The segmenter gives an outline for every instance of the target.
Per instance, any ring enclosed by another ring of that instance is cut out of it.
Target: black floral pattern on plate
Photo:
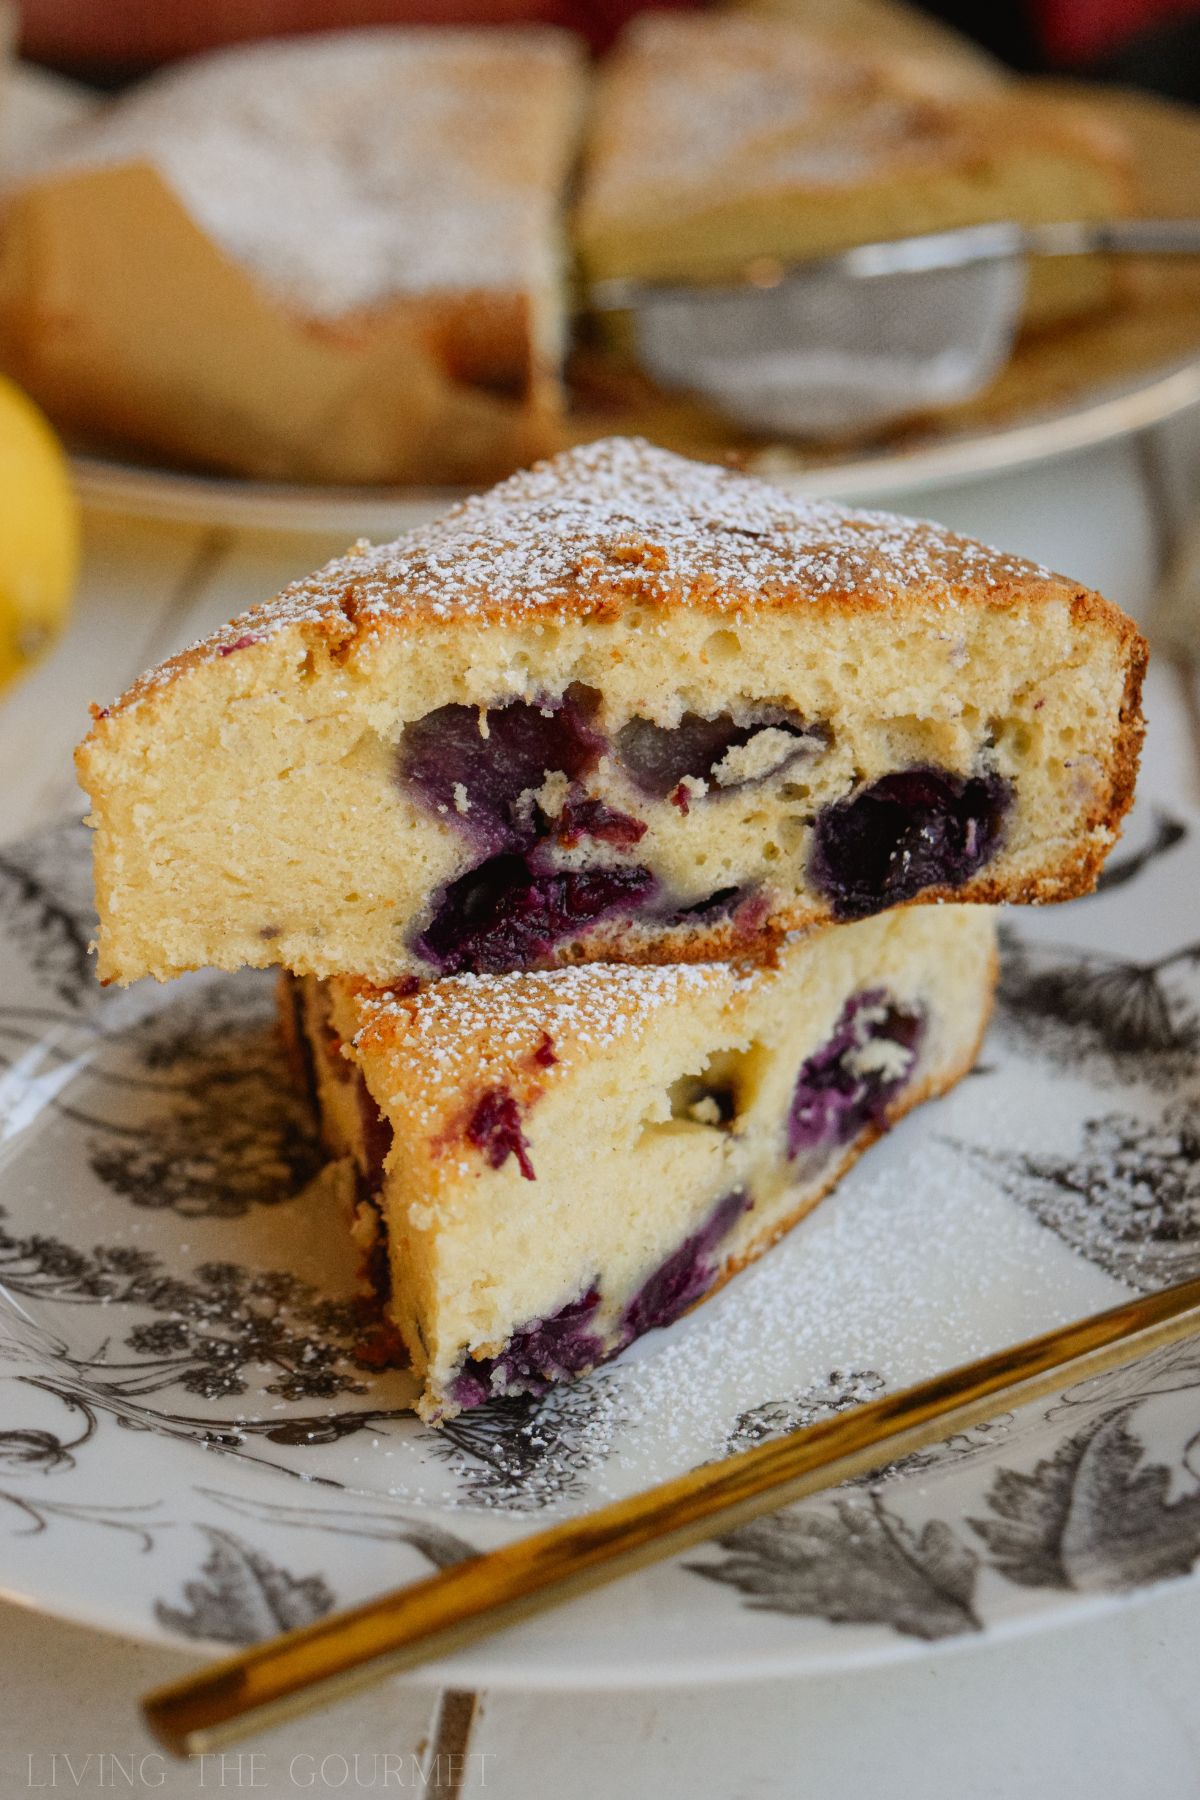
[[[1096,892],[1105,893],[1123,887],[1135,880],[1152,864],[1189,839],[1189,826],[1181,818],[1162,808],[1155,808],[1150,840],[1138,850],[1121,852],[1109,858],[1096,883]]]
[[[328,1577],[316,1573],[298,1578],[228,1528],[201,1526],[210,1551],[198,1578],[184,1583],[184,1607],[157,1600],[154,1610],[159,1624],[181,1636],[238,1644],[251,1643],[323,1617],[336,1603]],[[305,1507],[253,1500],[211,1489],[197,1489],[197,1494],[240,1517],[276,1528],[283,1527],[361,1538],[412,1548],[432,1569],[443,1569],[479,1554],[470,1543],[436,1526],[392,1511],[339,1507]]]
[[[543,1396],[519,1395],[498,1398],[463,1412],[437,1429],[423,1433],[423,1443],[433,1456],[450,1464],[458,1476],[462,1498],[481,1508],[520,1512],[538,1510],[585,1493],[588,1473],[606,1460],[616,1435],[625,1422],[618,1400],[619,1387],[607,1371],[550,1390]]]
[[[946,1522],[932,1519],[916,1532],[875,1493],[864,1498],[838,1498],[832,1506],[790,1509],[752,1523],[717,1541],[724,1554],[719,1561],[688,1564],[695,1574],[736,1588],[752,1607],[786,1614],[821,1617],[831,1622],[888,1625],[903,1634],[931,1641],[983,1629],[973,1602],[979,1559]]]
[[[1145,1292],[1200,1274],[1200,1114],[1194,1096],[1173,1101],[1148,1117],[1116,1112],[1085,1121],[1075,1153],[997,1151],[969,1145],[959,1146],[971,1161],[997,1179],[1005,1192],[1022,1205],[1075,1252],[1129,1286]]]
[[[1200,1558],[1200,1485],[1171,1499],[1177,1473],[1163,1464],[1149,1462],[1131,1408],[1119,1408],[1102,1414],[1065,1440],[1027,1472],[1006,1468],[997,1473],[986,1498],[991,1518],[968,1521],[987,1547],[993,1568],[1009,1580],[1028,1587],[1124,1591],[1189,1572]]]
[[[59,1003],[80,1013],[94,1009],[103,996],[95,980],[90,948],[96,929],[86,828],[77,821],[70,821],[0,850],[0,914],[27,967]]]
[[[1008,928],[1003,930],[998,1025],[1001,1035],[1023,1051],[1031,1051],[1058,1066],[1086,1070],[1089,1076],[1110,1083],[1136,1082],[1169,1092],[1196,1069],[1200,1056],[1200,1020],[1193,995],[1182,986],[1181,977],[1200,966],[1200,942],[1149,962],[1025,943]]]
[[[738,1414],[728,1432],[718,1455],[724,1457],[849,1410],[879,1396],[886,1387],[885,1377],[873,1370],[843,1372],[835,1369],[824,1381],[812,1384],[794,1395],[763,1402]]]
[[[254,1642],[314,1622],[332,1609],[336,1598],[322,1574],[296,1577],[233,1532],[205,1525],[201,1529],[211,1548],[198,1578],[185,1582],[182,1606],[156,1601],[154,1609],[158,1624],[182,1637],[241,1645]]]
[[[136,1360],[116,1361],[105,1353],[73,1365],[120,1378],[117,1385],[142,1395],[173,1387],[210,1400],[247,1392],[246,1365],[262,1365],[273,1371],[260,1390],[287,1400],[325,1399],[366,1390],[354,1353],[367,1330],[362,1309],[353,1302],[328,1300],[288,1271],[252,1271],[227,1262],[203,1263],[186,1277],[168,1274],[155,1254],[126,1246],[98,1247],[85,1252],[49,1235],[15,1235],[4,1226],[5,1210],[0,1207],[0,1280],[12,1295],[82,1303],[116,1303],[165,1316],[131,1327],[122,1340]]]
[[[323,1615],[342,1588],[322,1557],[279,1555],[279,1533],[311,1531],[408,1548],[426,1569],[477,1553],[463,1537],[383,1492],[366,1507],[307,1453],[363,1431],[388,1431],[450,1468],[459,1502],[510,1514],[586,1500],[595,1471],[617,1457],[635,1416],[618,1366],[538,1400],[495,1401],[432,1433],[385,1400],[390,1380],[359,1354],[362,1319],[351,1302],[327,1300],[291,1270],[244,1255],[186,1261],[117,1238],[85,1248],[36,1225],[0,1218],[0,1285],[8,1296],[0,1369],[49,1410],[0,1427],[0,1517],[12,1537],[84,1532],[156,1556],[190,1527],[204,1532],[203,1558],[155,1590],[157,1620],[171,1634],[236,1644]],[[1200,1357],[1186,1344],[1067,1391],[1048,1407],[1006,1416],[897,1463],[834,1495],[743,1528],[684,1566],[762,1610],[881,1626],[926,1643],[977,1632],[1003,1587],[1116,1592],[1193,1569],[1200,1555],[1200,1432],[1163,1433],[1153,1408],[1185,1409],[1200,1386]],[[91,979],[85,833],[74,826],[0,853],[0,920],[30,982],[0,1005],[0,1062],[36,1055],[73,1079],[48,1083],[45,1096],[135,1228],[163,1211],[211,1229],[279,1214],[317,1164],[310,1126],[294,1104],[271,1033],[270,982],[256,975],[200,978],[159,994],[102,994]],[[995,1068],[1014,1047],[1123,1095],[1072,1123],[1049,1151],[1034,1154],[963,1141],[957,1148],[1079,1255],[1131,1286],[1154,1286],[1200,1267],[1200,1154],[1192,1111],[1200,1090],[1199,943],[1144,962],[1008,937]],[[324,1487],[293,1504],[196,1488],[167,1500],[93,1491],[93,1458],[116,1426],[234,1452]],[[745,1407],[717,1440],[720,1451],[744,1448],[873,1396],[884,1378],[863,1367]],[[1106,888],[1130,887],[1184,842],[1182,822],[1164,814],[1145,847],[1109,866]],[[77,1321],[95,1318],[105,1336],[81,1345]],[[966,1504],[958,1475],[975,1466]]]
[[[91,1126],[87,1155],[94,1173],[135,1206],[170,1210],[182,1217],[235,1218],[253,1207],[288,1201],[316,1176],[324,1160],[310,1109],[290,1078],[276,1026],[269,978],[209,980],[170,1008],[132,1024],[120,1034],[120,1067],[93,1069],[93,1086],[101,1075],[107,1079],[107,1109],[101,1113],[93,1096],[85,1113],[77,1103],[72,1116]],[[112,1101],[133,1091],[136,1103],[117,1106]]]

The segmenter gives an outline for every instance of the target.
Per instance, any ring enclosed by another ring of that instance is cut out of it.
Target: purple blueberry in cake
[[[502,1085],[485,1090],[476,1104],[466,1127],[467,1140],[482,1150],[490,1167],[497,1169],[502,1167],[510,1155],[515,1157],[523,1177],[531,1181],[535,1179],[535,1172],[528,1153],[528,1141],[521,1128],[521,1110],[513,1095]]]
[[[886,775],[848,799],[826,807],[816,821],[809,872],[816,888],[830,900],[838,919],[858,919],[911,899],[927,887],[960,887],[977,875],[1001,847],[1005,820],[1013,799],[1011,784],[994,773],[965,778],[933,767],[917,767]]]
[[[544,959],[561,942],[581,936],[593,923],[615,913],[633,914],[655,893],[653,874],[643,866],[606,865],[592,870],[536,871],[526,855],[505,855],[492,858],[449,885],[437,899],[433,917],[415,945],[424,959],[444,975],[465,972],[506,972]]]
[[[594,769],[607,744],[591,723],[599,696],[576,684],[557,700],[515,701],[485,710],[453,704],[440,707],[404,728],[396,764],[399,778],[423,803],[488,853],[529,848],[545,830],[528,798],[557,772],[574,782]]]
[[[451,1391],[455,1403],[464,1411],[498,1395],[513,1393],[542,1393],[552,1382],[584,1374],[611,1354],[605,1340],[590,1329],[601,1300],[599,1287],[593,1286],[579,1298],[548,1317],[533,1321],[514,1332],[498,1355],[474,1359],[452,1380]]]
[[[740,1190],[722,1198],[701,1225],[649,1275],[626,1306],[618,1324],[602,1336],[597,1317],[601,1307],[602,1291],[595,1282],[582,1296],[548,1317],[530,1322],[511,1335],[498,1355],[471,1359],[450,1384],[456,1406],[466,1410],[498,1395],[518,1392],[541,1393],[551,1382],[584,1373],[617,1353],[648,1330],[669,1326],[709,1291],[721,1269],[720,1245],[753,1202]]]
[[[625,1309],[623,1324],[627,1342],[653,1328],[666,1326],[676,1320],[712,1286],[720,1266],[719,1247],[735,1223],[753,1205],[750,1196],[741,1190],[722,1197],[704,1224],[692,1234],[648,1277]]]
[[[793,1160],[802,1152],[833,1149],[851,1143],[866,1125],[883,1125],[889,1105],[910,1078],[918,1056],[924,1024],[920,1011],[894,1003],[881,987],[854,995],[844,1006],[830,1039],[805,1061],[796,1080],[787,1127],[787,1154]]]
[[[615,734],[615,752],[637,788],[650,799],[669,799],[683,783],[696,784],[695,792],[722,793],[770,775],[779,775],[798,759],[824,746],[828,735],[822,726],[811,726],[786,709],[768,706],[756,708],[752,718],[738,721],[728,712],[707,719],[689,711],[673,726],[662,726],[644,718],[633,718]],[[754,743],[754,753],[738,756],[730,753],[745,752]]]
[[[566,795],[557,824],[557,842],[570,849],[585,838],[609,844],[621,849],[630,849],[640,842],[647,829],[645,822],[615,808],[600,799],[586,796],[573,787]]]
[[[420,1415],[435,1422],[493,1395],[577,1375],[693,1306],[797,1223],[889,1121],[953,1084],[972,1065],[995,982],[995,924],[989,907],[916,907],[784,940],[773,963],[618,965],[447,977],[410,992],[347,978],[305,983],[304,1021],[320,1075],[331,1030],[368,1096],[360,1113],[343,1082],[317,1079],[324,1128],[334,1154],[350,1157],[364,1185],[381,1177],[365,1106],[378,1099],[397,1140],[372,1199],[392,1258],[387,1316],[402,1334],[421,1388]],[[360,1203],[355,1243],[374,1226]]]
[[[1139,693],[1147,649],[1130,620],[1081,583],[925,523],[803,499],[726,468],[684,460],[639,440],[577,445],[382,547],[361,546],[173,658],[97,714],[77,761],[93,819],[99,974],[105,982],[271,963],[324,979],[352,971],[380,985],[413,974],[612,962],[683,962],[770,952],[786,933],[928,895],[1039,904],[1091,890],[1131,798],[1142,732]],[[505,882],[502,910],[543,915],[518,931],[506,916],[477,950],[438,910],[474,866],[538,851],[536,874]],[[622,891],[546,892],[542,872],[588,875],[636,863],[643,874]],[[691,910],[726,888],[762,895],[759,919]]]

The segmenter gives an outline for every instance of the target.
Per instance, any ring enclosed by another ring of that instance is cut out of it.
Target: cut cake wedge
[[[546,973],[452,978],[413,992],[378,990],[351,979],[283,981],[282,1015],[316,1095],[327,1145],[353,1172],[353,1230],[368,1273],[406,1347],[423,1390],[419,1411],[434,1423],[498,1395],[534,1391],[583,1374],[652,1328],[668,1324],[769,1247],[819,1200],[881,1131],[918,1103],[943,1092],[970,1069],[990,1010],[997,961],[991,908],[911,908],[787,942],[774,969],[720,964],[632,968],[604,965]]]
[[[355,974],[373,981],[600,961],[649,962],[764,955],[788,930],[864,916],[912,899],[1031,902],[1064,899],[1091,888],[1132,795],[1142,731],[1139,697],[1146,645],[1120,609],[1078,583],[929,524],[799,499],[756,480],[619,438],[582,447],[524,473],[381,549],[361,546],[147,675],[97,718],[76,762],[92,802],[101,979],[166,978],[190,967],[281,964],[298,974]]]
[[[849,33],[814,32],[786,17],[729,11],[687,15],[649,12],[634,20],[601,70],[576,223],[578,251],[588,278],[667,282],[739,279],[757,263],[789,264],[830,255],[857,244],[1007,219],[1025,223],[1114,217],[1130,210],[1134,189],[1130,145],[1100,109],[1007,80],[959,59],[902,53]],[[1025,317],[1041,324],[1087,312],[1111,298],[1112,276],[1100,257],[1039,260],[1031,270]]]

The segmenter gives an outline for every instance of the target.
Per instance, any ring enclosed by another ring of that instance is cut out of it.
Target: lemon
[[[0,686],[9,683],[50,645],[66,621],[78,570],[80,541],[79,510],[62,449],[45,418],[17,387],[0,375]]]

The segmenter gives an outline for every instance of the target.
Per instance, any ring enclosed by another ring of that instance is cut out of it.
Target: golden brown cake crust
[[[326,33],[241,45],[177,63],[126,92],[52,145],[23,177],[32,186],[81,172],[140,166],[153,168],[213,243],[296,315],[342,327],[403,296],[520,296],[542,279],[573,136],[566,122],[581,110],[582,57],[577,39],[555,28],[521,26],[504,29],[394,29]]]
[[[1132,796],[1143,732],[1140,696],[1147,647],[1131,620],[1102,596],[1026,560],[990,549],[936,525],[800,499],[729,469],[686,461],[637,440],[615,439],[581,447],[523,473],[386,547],[360,546],[141,678],[114,706],[100,713],[76,757],[82,781],[101,806],[127,714],[152,735],[176,684],[237,658],[229,674],[254,682],[257,655],[270,656],[271,669],[312,667],[368,679],[376,653],[427,633],[468,646],[494,626],[541,628],[558,620],[631,621],[687,611],[726,618],[732,628],[756,614],[811,611],[813,617],[894,616],[899,637],[909,614],[945,616],[947,635],[960,631],[970,613],[999,612],[1035,629],[1040,609],[1068,614],[1085,658],[1101,644],[1125,692],[1116,729],[1099,740],[1087,806],[1045,859],[999,877],[985,870],[961,889],[924,890],[920,900],[1047,903],[1090,891]],[[678,932],[651,932],[636,921],[600,921],[583,946],[560,948],[554,961],[667,962],[768,955],[784,933],[826,921],[829,908],[812,896],[776,906],[767,924],[739,913]]]
[[[1146,653],[1133,621],[1101,595],[1025,559],[995,550],[932,523],[802,499],[735,471],[674,456],[637,439],[600,440],[539,463],[386,546],[360,545],[146,674],[99,716],[99,724],[160,692],[191,669],[285,632],[296,645],[350,665],[378,636],[431,626],[474,631],[483,625],[577,618],[610,619],[643,607],[663,612],[686,608],[725,615],[809,607],[826,614],[925,607],[1020,609],[1069,602],[1077,617],[1091,621],[1116,639],[1139,667]]]
[[[328,985],[340,1013],[347,1007],[353,1025],[354,1059],[366,1067],[384,1067],[394,1101],[420,1117],[422,1134],[439,1139],[463,1111],[469,1112],[482,1089],[501,1081],[524,1110],[596,1051],[628,1036],[662,1009],[676,1004],[688,993],[731,994],[744,976],[735,964],[672,962],[637,968],[595,962],[556,970],[451,977],[408,992],[403,987],[383,988],[352,978],[331,978]]]
[[[536,27],[320,33],[188,59],[138,85],[53,144],[6,192],[0,249],[0,359],[64,428],[92,442],[135,446],[175,461],[274,480],[461,484],[494,479],[562,442],[560,369],[566,334],[562,197],[583,109],[584,57],[570,33]]]
[[[475,1199],[472,1160],[462,1158],[464,1123],[483,1087],[499,1083],[524,1120],[542,1097],[537,1088],[564,1084],[578,1115],[581,1086],[610,1100],[626,1069],[653,1087],[661,1062],[640,1040],[642,1030],[660,1031],[659,1011],[703,1015],[706,1029],[683,1056],[690,1067],[713,1042],[758,1040],[775,977],[737,967],[624,970],[600,967],[553,974],[455,979],[418,992],[390,992],[344,978],[324,984],[339,1035],[352,1034],[342,1053],[357,1067],[397,1131],[393,1203],[403,1215],[406,1192],[426,1230],[425,1206],[439,1204],[441,1163],[448,1165],[450,1190]],[[844,972],[835,1008],[848,992],[888,980],[894,945],[897,969],[905,964],[905,946],[923,942],[945,980],[954,961],[960,982],[934,1009],[942,1043],[923,1074],[895,1096],[881,1124],[861,1130],[817,1178],[799,1182],[769,1201],[763,1219],[738,1233],[704,1299],[769,1249],[821,1200],[880,1135],[915,1107],[950,1090],[974,1064],[990,1013],[999,969],[992,919],[974,909],[954,907],[943,921],[889,916],[791,946],[793,998],[807,997],[822,984],[821,956],[827,945],[836,963],[857,935],[864,946],[854,974]],[[531,1080],[527,1073],[549,1032],[558,1055]],[[474,1346],[486,1355],[500,1351],[505,1332]],[[664,1035],[653,1041],[669,1057],[670,1017]],[[422,1340],[413,1354],[418,1369],[427,1363]],[[437,1413],[445,1395],[427,1401]],[[451,1198],[448,1218],[461,1218]],[[457,1119],[454,1138],[443,1127]],[[572,1179],[561,1165],[556,1179]]]

